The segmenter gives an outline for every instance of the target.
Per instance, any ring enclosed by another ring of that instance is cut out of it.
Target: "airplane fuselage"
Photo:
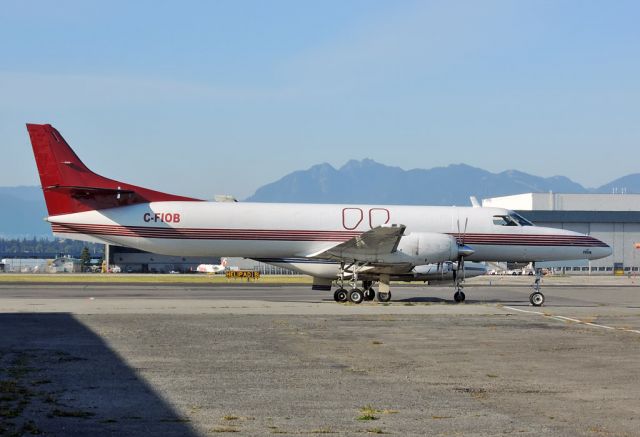
[[[127,246],[155,253],[171,255],[224,256],[255,258],[274,258],[305,257],[322,251],[381,225],[402,224],[406,226],[405,235],[421,232],[449,234],[464,240],[475,252],[466,259],[473,261],[509,261],[520,262],[600,258],[610,254],[610,248],[595,238],[567,230],[534,226],[496,224],[500,217],[510,216],[514,212],[498,208],[373,205],[299,204],[169,201],[148,203],[48,217],[56,235],[79,239],[83,236],[117,245]]]

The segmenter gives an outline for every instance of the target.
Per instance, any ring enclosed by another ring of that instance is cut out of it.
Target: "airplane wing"
[[[358,236],[332,247],[308,256],[311,258],[316,258],[333,259],[341,261],[357,260],[360,261],[370,261],[374,262],[383,256],[395,252],[407,226],[395,225],[380,226],[365,232]]]

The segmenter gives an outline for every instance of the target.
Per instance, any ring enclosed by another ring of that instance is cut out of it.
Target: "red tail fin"
[[[155,201],[199,201],[197,199],[173,195],[151,190],[105,178],[94,173],[84,165],[57,130],[50,125],[27,124],[49,215],[56,215],[122,206]]]

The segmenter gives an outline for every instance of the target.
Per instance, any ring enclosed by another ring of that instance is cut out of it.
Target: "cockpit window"
[[[525,218],[518,214],[512,211],[511,211],[509,215],[512,218],[518,222],[520,226],[534,226],[534,224]]]
[[[494,216],[493,217],[493,223],[498,226],[518,226],[518,223],[514,219],[507,215],[502,216],[498,215]]]
[[[511,212],[507,215],[497,215],[493,216],[493,221],[494,225],[499,226],[533,226],[533,223],[532,223],[523,217],[518,214],[514,212]]]

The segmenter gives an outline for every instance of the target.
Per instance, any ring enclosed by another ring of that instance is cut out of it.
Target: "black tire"
[[[348,297],[349,301],[355,304],[359,304],[363,302],[364,298],[364,294],[361,290],[356,288],[350,291],[349,290]]]
[[[545,299],[544,295],[540,292],[535,292],[530,295],[530,302],[533,306],[538,307],[542,306],[545,300]]]
[[[338,302],[343,303],[347,301],[348,299],[348,295],[346,290],[341,288],[334,293],[334,299]]]
[[[367,301],[371,301],[375,299],[375,291],[373,288],[369,288],[364,291],[364,300]]]
[[[376,295],[378,301],[381,302],[385,303],[390,301],[391,299],[391,293],[390,291],[386,293],[385,293],[378,291],[378,292]]]
[[[464,302],[466,298],[465,294],[461,291],[456,291],[454,294],[454,298],[455,302],[460,303]]]

